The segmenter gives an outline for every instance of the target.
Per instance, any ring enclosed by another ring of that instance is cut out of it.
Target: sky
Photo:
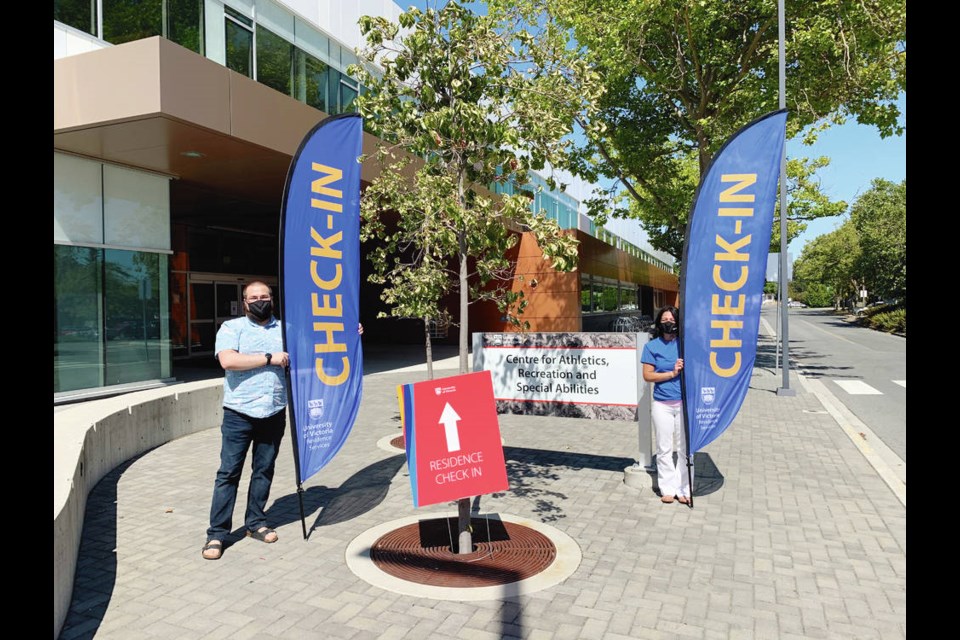
[[[814,157],[825,155],[831,159],[830,165],[818,172],[822,191],[835,200],[844,200],[851,206],[858,196],[869,190],[873,178],[883,178],[896,183],[906,179],[906,133],[882,139],[875,128],[849,122],[841,126],[834,127],[820,134],[817,143],[810,148],[797,141],[787,141],[787,157]],[[787,251],[796,260],[805,244],[816,237],[831,232],[845,220],[846,215],[816,220],[809,223],[806,231],[792,241]],[[898,103],[901,113],[901,125],[906,123],[906,97],[903,93]]]

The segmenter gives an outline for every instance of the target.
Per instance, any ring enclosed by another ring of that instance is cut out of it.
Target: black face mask
[[[667,334],[677,334],[677,325],[673,322],[663,322],[661,326],[662,326],[662,333]]]
[[[249,313],[257,319],[261,321],[266,320],[271,317],[272,311],[272,300],[258,300],[247,304]]]

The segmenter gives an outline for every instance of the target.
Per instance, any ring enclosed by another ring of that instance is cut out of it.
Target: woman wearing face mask
[[[691,492],[689,478],[685,468],[686,454],[686,444],[684,431],[680,373],[683,367],[683,360],[679,356],[678,344],[679,324],[679,312],[676,307],[666,306],[657,311],[652,339],[645,345],[642,354],[643,380],[654,383],[652,410],[652,422],[656,434],[657,450],[656,454],[658,481],[662,503],[671,503],[676,500],[683,504],[689,504]],[[673,458],[674,451],[678,454],[676,464]]]

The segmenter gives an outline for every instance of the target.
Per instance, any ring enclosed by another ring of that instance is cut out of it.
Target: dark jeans
[[[210,515],[210,526],[207,532],[207,538],[221,541],[230,533],[239,482],[248,450],[253,442],[252,465],[244,524],[246,529],[254,531],[266,525],[264,508],[268,499],[280,443],[285,429],[285,410],[266,418],[253,418],[224,407],[222,427],[221,464],[216,476]]]

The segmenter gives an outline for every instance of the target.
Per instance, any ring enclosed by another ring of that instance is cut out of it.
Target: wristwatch
[[[267,353],[265,354],[266,358],[266,364],[268,367],[271,363],[272,358],[272,354],[271,353]]]

